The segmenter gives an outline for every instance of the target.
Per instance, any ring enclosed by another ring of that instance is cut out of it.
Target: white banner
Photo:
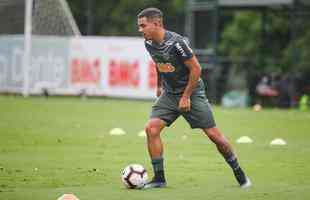
[[[156,74],[154,65],[144,47],[144,40],[139,38],[119,37],[100,37],[84,38],[80,39],[72,39],[70,47],[69,65],[71,74],[70,81],[72,88],[85,88],[88,93],[96,95],[100,94],[117,97],[144,98],[155,98]]]
[[[115,97],[138,98],[155,98],[156,76],[156,72],[154,64],[145,49],[143,38],[125,37],[81,37],[77,38],[59,37],[41,37],[33,37],[32,46],[31,66],[29,68],[29,94],[39,94],[47,91],[51,94],[63,94],[78,95],[82,93],[89,95],[102,95]],[[24,77],[22,59],[23,54],[22,37],[14,37],[0,37],[1,46],[0,47],[0,92],[15,92],[20,93],[22,90]]]

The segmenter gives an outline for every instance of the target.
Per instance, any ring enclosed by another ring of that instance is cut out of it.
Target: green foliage
[[[220,44],[219,49],[220,53],[228,55],[233,59],[238,58],[242,56],[247,57],[258,55],[259,48],[262,42],[261,37],[259,31],[261,27],[260,18],[258,14],[251,12],[238,12],[235,16],[233,21],[225,27],[222,36],[222,41]]]
[[[239,12],[234,15],[232,22],[226,25],[222,34],[222,39],[219,48],[219,53],[223,55],[227,55],[231,60],[239,65],[245,61],[250,61],[257,69],[264,70],[268,69],[272,71],[282,71],[303,70],[310,69],[310,58],[309,54],[310,50],[310,24],[304,19],[296,17],[294,30],[296,33],[294,41],[292,38],[292,34],[289,13],[274,11],[276,12],[265,12],[265,24],[263,24],[263,13],[255,12]]]
[[[91,0],[93,5],[91,14],[94,19],[94,29],[93,34],[100,35],[106,35],[117,36],[121,35],[128,36],[132,36],[139,35],[137,28],[137,20],[136,15],[143,9],[149,7],[156,7],[160,9],[164,12],[165,18],[165,24],[171,29],[178,31],[183,31],[185,0],[174,0],[170,1],[162,0],[137,0],[133,1],[123,0]],[[86,26],[86,22],[87,2],[79,0],[69,0],[70,5],[82,31],[85,32]]]
[[[309,71],[310,69],[310,23],[308,27],[308,29],[306,29],[305,33],[295,41],[290,43],[287,49],[284,50],[283,55],[284,55],[283,62],[287,64],[289,66],[291,66],[301,71]]]

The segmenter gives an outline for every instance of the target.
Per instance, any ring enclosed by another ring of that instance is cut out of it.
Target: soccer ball
[[[148,177],[147,173],[145,169],[142,165],[138,164],[130,164],[124,168],[121,174],[121,179],[124,184],[126,188],[133,189],[137,189],[141,188],[146,184]]]

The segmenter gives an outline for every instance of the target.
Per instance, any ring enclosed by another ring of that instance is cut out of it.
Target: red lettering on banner
[[[71,69],[71,81],[73,84],[86,83],[91,83],[98,84],[100,81],[100,73],[101,75],[100,68],[100,59],[88,60],[90,59],[85,59],[73,58],[70,65]]]
[[[157,84],[157,77],[156,64],[152,61],[151,60],[148,64],[148,86],[151,90],[152,89],[156,88]]]
[[[139,68],[139,64],[138,60],[135,60],[135,61],[131,63],[127,60],[123,60],[119,61],[120,60],[111,59],[108,66],[109,70],[109,82],[110,86],[125,86],[138,87],[139,85],[140,79]]]

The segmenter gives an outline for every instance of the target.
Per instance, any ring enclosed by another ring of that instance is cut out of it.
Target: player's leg
[[[147,124],[145,129],[147,136],[147,144],[150,157],[151,158],[154,172],[154,177],[150,183],[146,184],[144,188],[162,187],[166,186],[166,181],[164,173],[164,165],[163,150],[163,146],[160,135],[161,132],[165,126],[169,126],[176,120],[179,115],[177,108],[177,103],[171,95],[164,93],[157,100],[155,104],[152,108],[150,119]]]
[[[192,95],[191,98],[192,105],[191,106],[191,111],[186,113],[182,114],[184,118],[188,121],[192,128],[201,128],[208,136],[211,140],[217,147],[219,151],[233,170],[238,182],[241,186],[247,186],[246,183],[249,183],[241,168],[240,167],[236,157],[229,142],[216,126],[210,104],[209,104],[207,99],[204,94],[199,94],[197,95]]]
[[[162,130],[165,126],[165,122],[162,120],[158,118],[153,118],[149,120],[145,128],[145,130],[147,137],[147,143],[149,154],[151,158],[155,158],[162,157],[163,153],[163,145],[160,136],[160,134]]]
[[[145,130],[147,137],[147,144],[149,153],[152,163],[154,173],[154,177],[152,181],[150,182],[156,182],[159,188],[162,184],[159,183],[164,183],[166,182],[164,172],[163,150],[163,146],[160,135],[161,132],[165,126],[166,125],[164,121],[159,118],[153,118],[148,121]],[[154,184],[151,185],[154,186]]]
[[[230,155],[234,155],[232,148],[230,144],[226,138],[220,131],[217,127],[213,127],[211,128],[206,128],[202,129],[209,138],[216,146],[219,152],[226,158],[232,156]]]
[[[232,147],[229,142],[226,138],[217,127],[214,127],[210,128],[204,128],[203,130],[210,139],[216,146],[218,150],[232,169],[235,176],[240,186],[244,188],[247,187],[251,186],[251,182],[250,181],[246,176],[244,172],[240,166],[238,162],[237,157],[233,151]]]

